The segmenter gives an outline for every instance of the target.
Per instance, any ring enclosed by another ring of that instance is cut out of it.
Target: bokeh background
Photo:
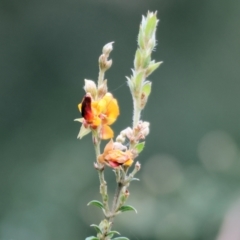
[[[163,59],[164,63],[150,78],[153,83],[153,90],[147,106],[142,115],[143,119],[151,122],[151,133],[148,137],[145,149],[138,159],[142,164],[142,169],[138,176],[142,181],[131,183],[129,203],[138,209],[138,214],[131,212],[122,215],[115,220],[115,229],[132,240],[213,240],[240,240],[240,190],[239,186],[240,176],[240,77],[240,32],[239,23],[240,1],[232,0],[100,0],[0,0],[0,7],[0,178],[0,240],[78,240],[94,234],[94,230],[88,226],[93,223],[98,224],[102,217],[100,210],[85,205],[92,199],[100,199],[98,178],[93,166],[94,154],[90,136],[85,137],[82,141],[76,139],[80,125],[72,120],[81,116],[76,107],[84,95],[83,86],[84,78],[97,80],[98,71],[98,59],[103,45],[111,41],[115,41],[114,50],[111,55],[113,66],[107,73],[110,89],[118,100],[122,112],[114,127],[116,133],[131,124],[132,103],[125,77],[131,74],[138,30],[141,17],[147,10],[158,11],[158,16],[161,20],[157,33],[158,45],[153,57],[159,61]],[[115,178],[112,172],[109,168],[106,175],[109,185],[109,192],[113,195]]]

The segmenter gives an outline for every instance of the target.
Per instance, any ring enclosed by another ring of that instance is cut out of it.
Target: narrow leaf
[[[122,212],[129,211],[135,211],[137,214],[137,210],[133,207],[129,205],[126,205],[121,207],[117,210]]]
[[[98,225],[94,224],[93,224],[89,226],[94,227],[97,232],[97,233],[101,233],[102,235],[102,231]]]
[[[99,238],[92,236],[88,237],[84,240],[99,240]]]
[[[114,236],[112,235],[116,234],[120,235],[120,233],[116,231],[111,231],[105,236],[111,236],[109,235]]]
[[[96,206],[102,209],[104,209],[104,205],[99,201],[95,200],[90,201],[87,205],[87,206],[92,205]]]
[[[89,128],[85,128],[83,124],[81,127],[78,135],[77,138],[81,139],[82,138],[86,135],[91,132],[91,129]]]
[[[129,238],[123,237],[118,237],[116,238],[111,239],[113,240],[129,240]]]
[[[139,154],[144,148],[145,144],[145,142],[141,142],[137,144],[136,144],[134,148],[136,149]]]
[[[140,179],[136,178],[132,178],[131,181],[140,181]]]

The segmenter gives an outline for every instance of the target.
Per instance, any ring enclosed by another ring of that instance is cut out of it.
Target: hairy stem
[[[100,145],[101,141],[98,137],[97,135],[93,134],[93,140],[96,156],[97,165],[97,169],[99,177],[100,185],[100,193],[102,197],[103,204],[105,208],[106,212],[107,215],[109,211],[108,199],[107,186],[106,180],[105,182],[104,171],[104,167],[103,165],[99,163],[97,159],[100,154]]]
[[[101,69],[99,70],[98,81],[98,87],[103,83],[104,79],[105,71]]]
[[[119,199],[121,195],[121,192],[124,186],[121,182],[119,182],[116,189],[114,197],[111,211],[111,215],[108,220],[113,224],[114,219],[115,215],[114,215],[117,210],[119,202]]]
[[[134,106],[133,117],[133,129],[136,127],[140,119],[141,111],[139,107],[139,101],[137,97],[133,97]]]

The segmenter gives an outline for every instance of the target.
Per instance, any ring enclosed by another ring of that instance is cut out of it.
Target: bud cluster
[[[86,93],[90,93],[92,97],[94,100],[99,99],[100,99],[106,94],[108,90],[107,83],[107,79],[104,79],[104,73],[110,68],[112,64],[112,59],[108,60],[108,58],[110,54],[113,49],[113,42],[110,42],[103,47],[102,53],[99,58],[99,73],[98,82],[97,86],[96,83],[92,80],[85,79],[84,81],[85,81],[84,89]]]
[[[128,127],[120,132],[121,133],[117,136],[116,141],[120,143],[124,143],[126,139],[126,138],[132,143],[137,143],[141,140],[145,139],[145,138],[149,133],[149,127],[150,123],[145,121],[139,121],[135,128]]]
[[[140,27],[138,38],[138,48],[135,55],[134,64],[134,69],[132,69],[132,76],[127,78],[128,84],[134,100],[135,101],[134,105],[135,111],[141,111],[145,106],[147,102],[149,96],[151,92],[152,83],[145,79],[158,68],[162,62],[155,62],[155,60],[151,60],[151,55],[156,45],[156,29],[158,22],[158,20],[156,16],[156,12],[148,12],[147,17],[143,16],[142,21]],[[137,119],[135,119],[135,124],[137,123]]]
[[[110,59],[109,61],[108,59],[110,52],[113,50],[113,46],[111,45],[115,42],[111,42],[107,44],[103,47],[102,53],[99,58],[99,66],[100,70],[104,71],[108,70],[111,66],[112,64],[112,60]]]

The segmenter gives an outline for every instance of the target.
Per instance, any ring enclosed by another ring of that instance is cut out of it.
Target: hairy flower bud
[[[110,53],[113,49],[113,43],[115,42],[112,42],[108,43],[104,46],[102,51],[103,53],[104,54],[108,56],[109,56]]]
[[[96,85],[94,81],[85,79],[84,81],[85,81],[84,89],[86,93],[90,93],[93,98],[95,98],[95,97],[97,93],[97,89]]]
[[[126,139],[123,135],[122,136],[121,134],[117,136],[116,141],[120,143],[124,143]]]
[[[103,71],[107,71],[112,65],[112,60],[107,60],[107,57],[109,57],[103,54],[101,56],[100,54],[99,61],[99,68]]]
[[[122,135],[126,136],[129,140],[132,140],[134,137],[132,128],[128,127],[122,131],[121,134]]]
[[[137,161],[135,165],[135,168],[138,172],[141,168],[141,164]]]

